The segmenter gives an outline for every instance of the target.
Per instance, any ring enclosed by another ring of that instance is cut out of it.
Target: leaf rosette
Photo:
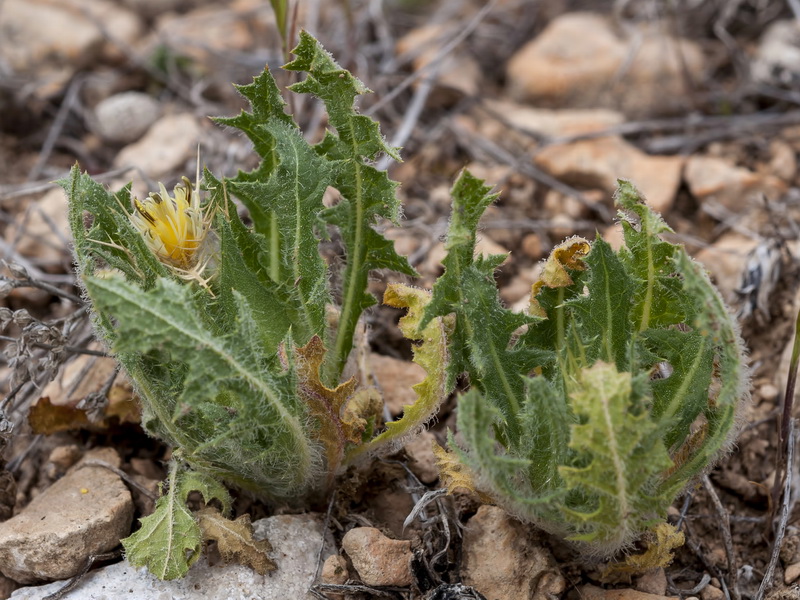
[[[445,480],[488,496],[513,513],[577,543],[588,553],[608,555],[626,546],[665,517],[667,508],[687,485],[729,449],[736,434],[737,414],[749,395],[744,348],[737,327],[703,268],[680,247],[661,237],[672,230],[648,207],[630,182],[620,180],[616,199],[626,243],[617,253],[602,239],[571,238],[554,248],[533,287],[527,316],[503,308],[492,275],[502,257],[474,257],[475,233],[480,215],[493,198],[488,189],[465,171],[453,188],[454,208],[448,236],[444,275],[437,281],[422,323],[435,317],[454,315],[455,327],[450,349],[454,374],[468,373],[471,390],[459,399],[458,427],[463,445],[450,441],[451,456],[439,456]]]
[[[432,373],[421,388],[421,403],[382,433],[380,419],[382,402],[376,390],[358,389],[356,379],[342,380],[360,317],[376,300],[366,291],[370,272],[381,268],[415,276],[414,269],[374,227],[381,220],[397,221],[400,212],[395,183],[372,165],[381,153],[398,159],[397,150],[387,145],[374,121],[355,110],[356,97],[370,90],[336,63],[312,36],[301,33],[294,60],[283,68],[306,74],[290,91],[315,95],[327,108],[329,128],[320,144],[308,144],[291,115],[269,70],[237,89],[250,102],[250,110],[216,122],[240,130],[249,138],[261,160],[254,170],[221,180],[206,170],[203,177],[204,202],[199,188],[184,178],[171,196],[164,186],[144,200],[131,199],[129,186],[113,195],[75,167],[62,183],[70,199],[70,218],[77,268],[99,332],[130,375],[141,401],[145,429],[175,447],[181,463],[173,466],[172,482],[225,481],[271,499],[296,500],[325,490],[342,467],[357,458],[397,444],[432,418],[450,386],[446,366],[431,360],[433,349],[444,347],[444,319],[435,319],[418,348],[420,358]],[[129,559],[165,578],[181,576],[196,557],[201,538],[245,536],[245,524],[221,524],[219,515],[206,512],[201,523],[186,507],[186,488],[172,485],[138,532],[125,541]],[[330,226],[338,229],[344,248],[342,276],[334,278],[318,247]],[[397,289],[397,303],[418,315],[431,296]],[[251,564],[265,564],[248,541],[241,552]],[[341,301],[332,320],[333,280],[341,280]],[[341,198],[332,208],[323,205],[323,195],[333,186]]]

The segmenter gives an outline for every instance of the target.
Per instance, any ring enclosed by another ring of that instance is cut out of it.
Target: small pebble
[[[786,567],[784,574],[784,581],[787,586],[795,582],[800,576],[800,563],[795,563]]]
[[[341,585],[345,583],[349,577],[346,559],[340,555],[330,555],[325,561],[322,568],[321,578],[324,583],[328,584]]]
[[[78,445],[73,444],[69,445],[58,446],[52,450],[47,460],[63,473],[64,472],[71,467],[80,459],[82,452]]]
[[[100,102],[95,108],[96,129],[99,135],[110,142],[124,144],[133,142],[139,139],[159,117],[160,109],[159,103],[149,95],[139,92],[131,91],[113,95]]]
[[[759,396],[764,400],[768,402],[771,402],[776,400],[779,394],[779,390],[775,385],[771,384],[765,384],[760,387],[758,391]]]
[[[403,587],[411,585],[412,579],[410,564],[412,556],[411,543],[407,541],[390,539],[381,533],[378,529],[369,527],[357,527],[346,533],[342,541],[342,547],[350,558],[361,580],[365,585],[374,586],[396,586]]]
[[[723,600],[725,596],[724,592],[720,588],[710,584],[701,589],[700,596],[701,600]]]
[[[666,594],[667,586],[667,581],[665,572],[662,567],[657,569],[653,569],[645,573],[638,578],[634,587],[639,591],[662,596]]]

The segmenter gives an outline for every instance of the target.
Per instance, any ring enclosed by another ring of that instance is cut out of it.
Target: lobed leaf
[[[268,540],[256,540],[253,536],[253,527],[251,523],[249,514],[243,514],[235,520],[226,519],[216,508],[206,507],[195,514],[204,540],[211,540],[216,542],[221,556],[226,563],[235,562],[251,568],[260,575],[265,575],[278,567],[275,563],[268,555],[273,549]]]
[[[585,260],[588,271],[588,277],[586,282],[587,292],[570,301],[570,306],[574,307],[575,316],[580,322],[579,326],[581,345],[581,364],[590,365],[598,360],[615,364],[619,370],[628,370],[631,365],[633,347],[632,326],[630,315],[633,304],[633,283],[626,270],[607,242],[599,238],[592,244],[591,251]]]
[[[590,491],[593,497],[584,506],[564,508],[566,517],[577,524],[577,532],[570,539],[588,542],[596,541],[615,546],[629,541],[631,530],[638,531],[650,520],[663,516],[672,498],[658,502],[648,494],[648,485],[652,478],[670,467],[672,463],[660,437],[657,423],[650,421],[646,411],[636,411],[637,403],[631,373],[619,372],[613,364],[597,361],[590,367],[581,371],[576,387],[570,391],[573,411],[581,418],[581,422],[572,425],[569,447],[576,452],[582,466],[562,466],[559,471],[567,486]]]
[[[510,445],[515,446],[520,442],[519,414],[524,402],[524,375],[533,370],[543,359],[543,353],[527,348],[512,347],[512,338],[520,327],[534,323],[537,319],[505,309],[502,304],[492,275],[498,261],[474,258],[477,224],[483,212],[496,197],[481,181],[464,171],[453,187],[453,210],[445,247],[448,253],[443,262],[446,271],[434,284],[432,298],[425,311],[419,327],[424,327],[435,318],[455,314],[455,330],[452,337],[451,354],[454,374],[464,371],[469,372],[471,385],[478,389],[486,400],[498,408],[502,417],[502,433]]]
[[[178,377],[179,392],[171,395],[164,390],[152,390],[140,385],[140,392],[150,400],[147,404],[168,433],[168,438],[186,448],[188,460],[195,461],[209,471],[246,487],[266,488],[277,497],[293,494],[314,481],[316,465],[316,452],[306,426],[306,408],[295,398],[292,374],[280,372],[279,367],[265,362],[258,345],[257,327],[247,300],[238,295],[238,319],[235,328],[223,336],[215,335],[198,316],[192,291],[186,286],[162,278],[148,293],[118,278],[102,279],[88,277],[85,284],[94,305],[99,309],[115,316],[117,331],[113,350],[123,356],[132,354],[149,355],[153,364],[169,364]],[[135,377],[138,383],[152,381],[151,377]],[[145,357],[139,368],[147,368],[149,362]],[[198,301],[208,302],[204,294]]]
[[[302,320],[295,326],[296,334],[305,333],[297,342],[305,343],[310,336],[324,334],[325,322],[325,307],[330,301],[327,285],[327,268],[319,252],[319,239],[315,233],[315,226],[324,207],[322,200],[324,192],[332,181],[330,163],[319,157],[297,131],[296,126],[273,120],[260,126],[261,130],[269,132],[275,142],[274,151],[277,161],[266,182],[231,181],[231,189],[251,210],[255,207],[273,217],[278,230],[277,249],[280,259],[280,266],[277,273],[277,282],[291,288],[296,295],[296,311]],[[274,242],[276,238],[273,232],[268,232]]]
[[[325,369],[325,377],[330,383],[338,380],[351,349],[357,322],[363,310],[374,304],[376,299],[366,292],[370,270],[387,269],[414,276],[416,272],[405,259],[396,253],[392,244],[372,228],[377,219],[384,218],[396,222],[399,217],[399,202],[396,196],[396,183],[390,180],[385,172],[376,170],[370,163],[382,152],[399,161],[397,150],[389,146],[381,135],[377,122],[356,112],[354,105],[356,97],[369,91],[366,86],[346,70],[342,69],[311,35],[301,31],[299,43],[292,53],[297,57],[283,68],[292,71],[306,71],[306,79],[289,87],[294,92],[312,94],[323,101],[327,110],[329,122],[336,132],[329,131],[315,150],[329,160],[333,169],[333,185],[341,194],[340,202],[322,214],[325,220],[339,228],[348,258],[342,279],[341,308],[338,326]]]
[[[202,492],[206,501],[216,498],[228,506],[230,501],[227,491],[216,489],[217,484],[211,484],[204,478],[195,474],[180,472],[178,463],[173,461],[170,468],[167,490],[157,501],[153,513],[141,519],[141,528],[121,541],[125,551],[127,560],[135,567],[146,566],[151,573],[163,580],[170,580],[184,576],[190,567],[200,556],[202,538],[200,528],[186,503],[188,495],[191,491],[197,490]]]
[[[687,302],[681,291],[681,283],[674,273],[674,259],[681,250],[677,246],[662,239],[661,234],[673,232],[661,217],[644,204],[642,196],[629,181],[620,179],[614,201],[621,209],[620,213],[625,242],[625,250],[621,255],[634,279],[636,286],[632,318],[634,329],[640,332],[652,327],[664,327],[685,322]]]
[[[398,308],[408,308],[408,313],[399,320],[399,327],[405,337],[418,342],[413,348],[414,359],[427,373],[425,379],[411,387],[417,393],[417,398],[413,404],[405,407],[403,415],[399,420],[386,423],[386,429],[368,443],[353,449],[350,455],[352,458],[386,444],[396,447],[405,439],[419,431],[427,422],[435,416],[442,403],[453,390],[454,380],[449,368],[448,336],[453,327],[452,319],[438,317],[429,322],[423,330],[419,327],[426,307],[430,301],[432,293],[401,284],[390,284],[387,288],[384,297],[384,304]]]

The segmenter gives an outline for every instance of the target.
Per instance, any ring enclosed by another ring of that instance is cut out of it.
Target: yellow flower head
[[[199,194],[193,187],[188,178],[183,177],[182,182],[174,187],[174,197],[169,195],[164,185],[159,182],[160,192],[151,193],[143,202],[133,198],[135,210],[130,216],[131,222],[142,235],[151,251],[163,262],[181,272],[193,272],[199,267],[201,251],[210,225],[210,217],[201,209]]]

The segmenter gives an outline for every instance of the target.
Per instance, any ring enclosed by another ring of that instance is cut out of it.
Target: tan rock
[[[256,10],[258,2],[248,2],[230,3],[222,8],[215,5],[201,6],[185,13],[167,12],[156,18],[155,31],[158,44],[165,44],[178,55],[186,56],[207,67],[218,61],[218,56],[226,54],[252,50],[255,45],[254,35],[267,33],[268,28],[274,27],[274,18],[271,10]],[[271,30],[268,35],[275,35]]]
[[[417,396],[411,387],[426,378],[426,372],[422,367],[412,362],[374,353],[370,357],[370,364],[381,390],[386,405],[393,416],[401,415],[404,406],[412,404],[416,401]]]
[[[411,542],[402,540],[393,540],[385,536],[377,529],[369,527],[357,527],[346,533],[342,541],[342,547],[348,555],[362,582],[367,585],[382,586],[409,586],[412,582],[410,563],[412,557]]]
[[[696,260],[703,264],[711,274],[717,286],[722,292],[724,297],[731,303],[736,297],[734,291],[740,286],[742,274],[746,266],[749,252],[754,249],[758,242],[737,232],[728,232],[719,238],[714,244],[703,249],[695,255]]]
[[[663,568],[656,568],[648,571],[638,577],[634,587],[638,591],[661,596],[666,595],[667,585],[667,580],[665,572]]]
[[[723,600],[725,597],[725,593],[718,587],[712,584],[709,584],[703,588],[700,592],[700,600]]]
[[[347,565],[347,561],[342,555],[332,555],[327,558],[323,564],[321,575],[321,581],[326,584],[341,585],[345,584],[349,577]],[[332,600],[345,600],[345,595],[328,592],[327,595]]]
[[[193,115],[185,113],[174,115],[167,115],[158,120],[139,141],[127,146],[116,156],[113,164],[117,167],[137,167],[150,177],[158,179],[170,174],[183,166],[187,159],[196,154],[201,132],[200,126]]]
[[[604,589],[590,584],[586,584],[577,589],[584,600],[678,600],[678,597],[660,595],[652,594],[632,589]]]
[[[133,513],[133,504],[130,493],[118,476],[106,469],[92,466],[80,469],[80,463],[37,497],[16,516],[0,524],[0,571],[6,576],[20,583],[25,583],[70,578],[79,572],[90,555],[106,552],[117,546],[121,538],[129,534]],[[104,448],[104,452],[87,453],[87,458],[96,457],[119,466],[119,458],[113,450]]]
[[[537,135],[555,138],[567,136],[582,135],[604,131],[621,124],[626,120],[622,113],[608,109],[591,108],[587,109],[560,109],[556,110],[536,108],[504,100],[488,100],[485,107],[498,114],[511,126],[522,131]]]
[[[441,57],[438,66],[433,66],[428,69],[428,76],[436,76],[436,85],[428,100],[428,104],[436,106],[451,105],[464,96],[476,96],[480,90],[482,79],[480,66],[472,57],[456,49]],[[411,31],[397,42],[396,48],[398,55],[410,54],[414,56],[412,63],[414,71],[418,71],[430,65],[437,57],[443,45],[453,35],[446,25],[438,24],[428,24]]]
[[[786,567],[784,573],[784,581],[786,585],[793,584],[800,576],[800,563],[794,563]]]
[[[334,554],[328,557],[323,564],[321,575],[321,579],[323,583],[338,585],[344,584],[347,580],[349,576],[347,566],[347,561],[343,556]]]
[[[131,45],[142,33],[142,23],[137,15],[109,0],[65,0],[57,2],[49,0],[7,0],[0,11],[0,55],[11,69],[19,73],[36,73],[35,87],[42,90],[41,97],[58,91],[76,70],[110,56],[118,56],[118,48],[109,42],[102,30],[111,31],[116,39]],[[57,84],[50,86],[50,78]]]
[[[683,176],[693,196],[701,202],[711,199],[716,201],[730,211],[737,213],[741,212],[762,194],[773,200],[786,191],[786,184],[776,177],[769,175],[761,175],[748,169],[736,166],[721,158],[708,156],[694,155],[687,160]]]
[[[435,436],[430,431],[423,431],[418,435],[414,436],[410,441],[406,443],[405,449],[411,461],[409,466],[413,473],[425,484],[430,484],[434,482],[438,479],[439,473],[435,463],[435,458],[432,447],[436,440]]]
[[[629,114],[649,114],[653,112],[674,112],[683,106],[687,97],[686,73],[692,81],[703,76],[706,62],[698,45],[687,40],[677,40],[647,28],[624,35],[613,29],[611,19],[595,13],[569,12],[555,19],[534,39],[520,49],[508,62],[506,77],[511,95],[519,100],[531,101],[543,106],[576,108],[605,106],[620,109]]]
[[[463,583],[471,586],[488,598],[495,600],[517,600],[521,598],[552,598],[560,596],[564,592],[566,584],[549,550],[537,543],[531,529],[508,515],[501,508],[485,505],[469,520],[464,531],[461,573]]]
[[[600,188],[611,194],[616,188],[618,178],[630,179],[645,196],[649,205],[658,212],[665,214],[671,209],[680,183],[683,158],[676,156],[650,156],[617,136],[579,141],[569,144],[558,144],[545,147],[536,157],[536,163],[554,176],[571,185],[582,188]]]
[[[103,100],[95,107],[93,127],[100,136],[113,143],[131,143],[140,138],[158,118],[160,111],[160,104],[151,96],[142,92],[130,91],[113,95]]]
[[[696,198],[701,199],[718,194],[727,188],[735,186],[737,192],[754,187],[760,181],[758,174],[747,169],[738,167],[723,158],[714,156],[692,155],[685,165],[685,178],[691,192]]]
[[[598,14],[574,12],[564,15],[554,20],[534,39],[522,47],[509,61],[507,67],[507,79],[510,93],[515,97],[553,105],[585,106],[590,98],[594,101],[604,91],[626,57],[624,46],[610,28],[607,20]],[[577,97],[576,90],[581,80],[584,98]],[[587,61],[591,62],[591,69]]]
[[[12,244],[16,243],[16,249],[24,256],[36,258],[38,263],[49,265],[62,265],[70,260],[70,254],[67,245],[71,238],[67,216],[68,205],[65,193],[60,187],[48,191],[38,200],[30,204],[25,215],[6,229],[5,240]]]

